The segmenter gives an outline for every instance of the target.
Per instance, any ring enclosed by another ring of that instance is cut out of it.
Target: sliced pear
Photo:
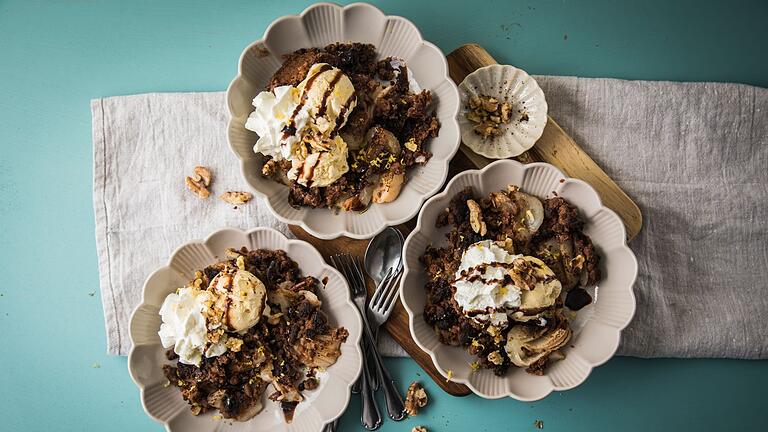
[[[490,194],[490,199],[495,208],[502,210],[506,209],[512,216],[513,220],[506,235],[512,237],[516,242],[524,245],[528,244],[543,223],[544,215],[543,203],[535,196],[522,192],[515,186],[510,185],[507,191],[494,192]]]
[[[520,210],[519,216],[523,224],[531,234],[535,234],[543,223],[544,217],[544,213],[543,204],[540,199],[532,195],[519,191],[519,189],[515,187],[510,187],[508,193],[518,206]]]
[[[519,367],[528,367],[550,354],[565,346],[570,339],[572,332],[566,320],[561,320],[553,327],[543,327],[528,325],[518,325],[514,327],[508,332],[505,350],[512,363]]]
[[[388,203],[394,201],[400,193],[405,178],[403,173],[396,173],[389,171],[381,175],[378,184],[373,191],[372,197],[373,203]]]

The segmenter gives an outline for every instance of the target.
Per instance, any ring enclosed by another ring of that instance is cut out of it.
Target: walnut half
[[[192,177],[186,176],[185,181],[187,188],[197,195],[199,197],[203,199],[207,199],[209,197],[210,193],[203,183],[200,181],[195,181]]]
[[[235,205],[241,205],[246,203],[250,201],[253,197],[251,193],[239,191],[227,191],[219,197],[224,201],[230,204]]]
[[[186,187],[202,199],[207,199],[210,195],[208,188],[212,182],[212,174],[208,168],[201,166],[196,166],[194,169],[194,177],[187,176],[185,179]]]
[[[483,237],[487,232],[487,228],[486,224],[483,220],[479,204],[475,201],[471,199],[467,201],[467,205],[470,213],[469,217],[471,226],[474,232],[479,234]]]
[[[201,166],[196,166],[194,169],[195,177],[192,178],[197,182],[202,181],[203,185],[207,187],[211,185],[212,179],[212,175],[209,169],[205,167]]]
[[[413,381],[409,387],[406,396],[405,407],[406,411],[409,416],[415,416],[418,414],[418,410],[426,405],[428,401],[428,397],[423,387],[416,381]]]

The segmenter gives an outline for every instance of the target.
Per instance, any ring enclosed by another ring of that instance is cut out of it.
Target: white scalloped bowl
[[[323,3],[310,6],[299,15],[285,16],[274,21],[266,30],[263,39],[251,44],[241,55],[238,74],[227,89],[227,100],[231,116],[228,133],[230,147],[240,160],[243,177],[256,194],[262,196],[271,212],[281,221],[300,226],[315,237],[329,239],[345,236],[353,238],[370,238],[387,227],[403,223],[416,215],[423,201],[440,190],[448,174],[448,164],[458,149],[460,140],[458,123],[456,118],[459,107],[458,90],[448,75],[447,63],[443,54],[436,46],[424,40],[414,24],[402,17],[385,15],[382,11],[368,4],[357,3],[342,7],[334,4]],[[253,109],[251,103],[281,64],[280,57],[301,48],[321,47],[334,42],[361,42],[374,44],[380,57],[395,56],[405,59],[419,86],[432,92],[437,116],[441,124],[438,137],[431,139],[426,148],[434,154],[425,166],[417,166],[410,170],[400,196],[393,202],[385,204],[374,204],[365,212],[344,212],[337,214],[328,209],[293,208],[288,203],[288,188],[260,175],[263,158],[252,151],[258,135],[244,128],[245,121]]]
[[[609,360],[618,348],[621,330],[632,320],[635,309],[635,299],[632,289],[637,273],[637,260],[626,243],[626,232],[621,219],[612,211],[604,206],[593,188],[581,180],[568,178],[552,165],[541,163],[523,164],[510,160],[501,160],[491,164],[482,170],[465,171],[452,179],[445,190],[427,201],[419,214],[417,226],[405,242],[405,268],[400,289],[401,300],[409,316],[410,330],[415,341],[431,358],[438,371],[447,378],[449,370],[453,372],[452,381],[467,385],[475,394],[485,398],[511,397],[523,401],[539,400],[555,390],[560,391],[576,387],[585,380],[593,368]],[[576,206],[585,222],[584,233],[590,236],[601,256],[602,278],[592,292],[595,302],[579,311],[572,325],[574,334],[564,351],[566,358],[550,364],[543,376],[530,375],[522,369],[512,367],[506,376],[500,377],[485,369],[473,372],[469,366],[475,359],[462,348],[441,344],[432,327],[424,322],[423,313],[425,302],[425,271],[419,259],[428,244],[443,242],[447,227],[439,229],[435,227],[435,219],[448,205],[451,198],[467,186],[473,187],[477,195],[486,196],[491,192],[505,189],[510,184],[519,185],[523,191],[543,198],[552,196],[554,192]]]
[[[462,141],[471,149],[479,154],[492,159],[504,159],[517,156],[531,148],[541,136],[546,125],[548,106],[543,92],[536,81],[524,71],[513,66],[495,64],[478,69],[467,76],[459,86],[461,101],[459,119]],[[501,101],[511,102],[514,114],[511,122],[501,125],[501,134],[495,138],[484,139],[473,130],[475,124],[467,119],[468,102],[471,97],[481,95],[492,96]],[[518,110],[528,114],[528,121],[518,121],[521,114]]]
[[[250,231],[228,228],[214,232],[203,241],[193,241],[183,245],[174,252],[167,265],[152,273],[145,282],[141,304],[133,312],[130,323],[130,337],[133,345],[128,358],[128,366],[131,377],[140,390],[142,405],[149,416],[164,425],[167,431],[223,431],[318,432],[328,422],[340,416],[349,404],[351,386],[361,371],[362,355],[359,345],[362,328],[361,319],[351,300],[346,282],[340,273],[325,263],[319,252],[306,242],[288,239],[279,232],[269,228],[258,228]],[[158,334],[161,322],[159,309],[167,295],[193,278],[195,271],[215,262],[224,255],[227,248],[239,248],[243,246],[252,249],[260,248],[285,250],[292,259],[297,262],[304,275],[311,275],[319,279],[328,278],[328,283],[320,294],[324,310],[332,324],[345,327],[350,334],[341,347],[341,355],[336,363],[319,375],[321,384],[318,389],[304,393],[306,400],[298,405],[293,422],[286,425],[279,405],[263,397],[264,410],[246,423],[212,419],[214,412],[194,417],[176,387],[163,385],[167,382],[161,367],[167,362]]]

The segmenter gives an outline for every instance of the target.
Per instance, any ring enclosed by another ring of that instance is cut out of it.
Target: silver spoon
[[[364,258],[364,267],[367,274],[374,282],[377,290],[381,289],[381,284],[386,281],[386,277],[388,273],[398,274],[403,265],[402,258],[404,239],[400,231],[392,227],[388,227],[372,239],[366,250]],[[378,336],[378,326],[372,330],[376,341]]]
[[[374,281],[377,290],[381,288],[381,284],[385,282],[386,276],[390,271],[395,272],[399,270],[402,266],[402,253],[404,240],[400,231],[392,227],[389,227],[377,235],[370,241],[365,253],[364,260],[364,268],[369,277]],[[377,391],[379,387],[379,381],[374,377],[372,384],[372,388]],[[378,335],[378,326],[371,329],[374,337],[374,341],[377,341]],[[375,372],[371,376],[376,377]]]
[[[392,227],[388,227],[372,239],[366,250],[364,260],[364,267],[368,275],[378,287],[390,269],[396,269],[402,265],[402,255],[404,239],[400,231]]]

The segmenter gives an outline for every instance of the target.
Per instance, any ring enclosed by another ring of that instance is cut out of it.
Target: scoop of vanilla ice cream
[[[191,286],[179,289],[176,293],[169,294],[165,299],[160,309],[162,323],[158,333],[163,347],[168,348],[173,347],[174,351],[178,356],[181,363],[199,366],[204,354],[208,357],[213,357],[223,354],[226,350],[226,338],[222,338],[216,344],[208,344],[206,337],[208,331],[206,318],[204,312],[214,297],[210,293]]]
[[[296,154],[292,159],[292,167],[288,174],[288,178],[294,180],[305,186],[318,187],[328,186],[337,180],[350,169],[347,160],[348,150],[348,146],[340,136],[338,134],[332,139],[324,141],[318,148],[314,148],[312,152],[306,152],[302,154]]]
[[[243,270],[238,270],[233,273],[220,272],[210,283],[209,291],[216,297],[212,306],[220,313],[221,323],[227,331],[244,332],[258,323],[264,309],[267,293],[264,283],[250,272]]]
[[[455,275],[454,285],[456,289],[454,297],[459,306],[466,312],[477,311],[490,311],[500,308],[513,308],[521,305],[521,290],[511,281],[505,283],[505,276],[508,272],[507,267],[516,259],[523,255],[513,255],[490,240],[484,240],[473,244],[463,253],[460,265]]]
[[[350,79],[341,70],[326,63],[316,63],[310,69],[306,77],[298,86],[305,101],[305,106],[317,130],[326,135],[339,130],[346,122],[348,117],[356,105],[355,89]]]

